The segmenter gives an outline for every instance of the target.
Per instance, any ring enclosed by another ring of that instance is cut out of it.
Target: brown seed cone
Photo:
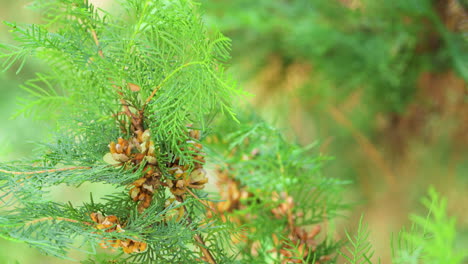
[[[106,239],[105,237],[99,245],[103,248],[110,248],[108,247],[116,248],[121,247],[125,253],[129,254],[132,253],[136,253],[144,251],[147,247],[147,243],[142,241],[138,241],[130,239],[123,240],[117,239]],[[98,213],[91,213],[90,218],[97,224],[96,228],[101,230],[105,230],[105,232],[125,232],[125,230],[121,227],[119,223],[119,219],[115,216],[111,215],[104,217],[101,213],[97,212]]]
[[[142,131],[138,129],[135,133],[135,136],[127,140],[126,140],[121,137],[118,138],[117,143],[113,142],[109,143],[109,147],[112,158],[116,161],[120,163],[126,163],[130,161],[133,165],[138,165],[145,159],[149,164],[153,165],[157,165],[156,152],[154,142],[150,140],[150,131],[148,130]],[[131,152],[136,148],[136,151]]]
[[[114,160],[121,163],[124,163],[131,159],[132,146],[130,145],[128,141],[120,137],[117,142],[117,143],[113,142],[113,141],[108,145],[110,150],[111,155]]]
[[[200,140],[201,136],[201,131],[199,130],[192,130],[192,128],[189,132],[189,136],[194,139],[196,140]]]
[[[288,240],[279,240],[275,234],[272,235],[275,247],[276,248],[280,247],[280,250],[274,249],[270,251],[274,252],[278,252],[284,257],[281,263],[306,263],[302,260],[307,259],[309,252],[315,252],[317,248],[318,242],[315,238],[319,233],[322,228],[318,225],[312,228],[309,232],[304,229],[299,227],[295,227],[288,236]],[[329,256],[321,256],[315,263],[324,263],[332,258]],[[294,248],[290,245],[296,245],[297,248]],[[290,262],[292,261],[296,261],[298,260],[301,262]]]
[[[101,223],[103,222],[105,218],[102,214],[98,212],[99,213],[94,213],[94,212],[90,214],[90,218],[96,223]]]
[[[147,208],[151,205],[152,198],[154,194],[159,187],[162,183],[160,182],[161,174],[159,170],[155,166],[147,165],[143,171],[145,172],[144,176],[134,181],[131,185],[135,186],[129,190],[129,194],[132,200],[136,202],[139,202],[138,206],[138,210],[141,212]]]
[[[208,181],[207,174],[205,170],[201,168],[196,168],[188,175],[188,166],[175,165],[169,169],[169,173],[172,174],[175,179],[171,180],[170,179],[166,181],[166,186],[169,187],[171,192],[176,196],[182,196],[186,192],[186,188],[203,189],[205,185]]]
[[[232,178],[228,175],[226,171],[222,170],[218,170],[218,176],[219,180],[217,184],[220,191],[221,197],[223,201],[218,203],[217,204],[217,208],[218,212],[222,213],[229,212],[236,210],[242,209],[242,205],[241,200],[250,197],[251,195],[245,188],[241,187],[240,182]]]
[[[180,196],[184,194],[186,192],[185,187],[187,185],[185,181],[188,177],[188,176],[183,167],[179,165],[175,164],[174,163],[173,167],[168,170],[170,174],[175,178],[173,179],[167,179],[166,182],[166,186],[169,187],[171,192],[176,196]]]
[[[139,130],[137,130],[134,132],[136,135],[137,142],[141,144],[143,142],[143,138],[142,137],[143,131]]]
[[[134,253],[138,253],[143,251],[146,250],[147,246],[147,243],[145,242],[141,242],[129,239],[125,240],[127,241],[122,241],[120,245],[125,253],[129,254]]]
[[[171,183],[169,184],[170,188],[170,191],[176,196],[181,196],[186,192],[185,187],[185,182],[184,180],[180,180],[172,181],[171,180],[167,183]]]
[[[159,185],[159,183],[157,184],[143,184],[142,186],[138,187],[133,187],[129,192],[129,194],[133,201],[138,202],[139,202],[138,207],[139,212],[143,212],[142,211],[150,206],[152,201],[152,198],[156,189]]]
[[[146,208],[150,207],[152,200],[152,194],[145,194],[138,205],[138,210],[140,213],[144,211]]]
[[[191,172],[189,182],[189,187],[199,189],[203,189],[205,184],[208,182],[207,173],[204,169],[200,168],[197,168]]]

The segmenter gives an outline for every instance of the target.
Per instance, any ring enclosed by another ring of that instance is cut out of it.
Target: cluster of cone
[[[145,251],[147,247],[147,243],[138,241],[128,238],[123,240],[119,239],[108,239],[99,244],[102,248],[106,248],[110,247],[115,248],[122,248],[124,252],[128,254],[131,253],[136,253],[140,252]],[[116,232],[120,233],[125,232],[120,223],[118,218],[114,215],[104,216],[100,212],[96,213],[91,213],[90,216],[91,220],[96,223],[95,228],[109,233]]]
[[[241,201],[253,196],[251,193],[246,190],[245,186],[242,186],[241,182],[232,176],[230,172],[234,171],[234,169],[229,167],[225,169],[217,169],[217,186],[220,191],[221,201],[216,203],[210,202],[209,205],[217,211],[225,222],[226,220],[225,214],[238,210],[242,210],[247,206],[241,202]],[[245,154],[242,156],[242,160],[249,160],[255,158],[259,153],[259,149],[254,149],[249,155]],[[239,219],[232,218],[231,221],[240,222]],[[217,143],[218,139],[216,138],[209,138]],[[209,210],[208,217],[212,218],[212,214]]]
[[[136,170],[143,162],[144,166],[142,176],[130,184],[129,195],[133,201],[138,202],[138,211],[141,213],[150,206],[154,195],[160,188],[167,187],[175,197],[167,202],[177,201],[182,202],[183,196],[190,188],[195,189],[202,189],[208,181],[206,171],[202,168],[205,162],[201,144],[197,142],[200,138],[200,131],[189,129],[188,133],[190,140],[186,142],[188,146],[188,151],[193,154],[194,166],[182,165],[178,157],[169,163],[159,164],[157,158],[155,145],[151,138],[149,130],[142,131],[136,130],[133,137],[127,140],[120,137],[116,142],[110,142],[109,147],[110,152],[103,159],[109,163],[126,168]],[[91,219],[97,224],[95,228],[109,232],[124,232],[116,216],[111,215],[106,217],[99,213],[91,213]],[[107,248],[109,245],[115,248],[121,247],[125,253],[135,253],[144,251],[148,245],[144,242],[140,242],[130,239],[125,240],[112,240],[101,243],[102,248]],[[173,217],[180,219],[184,213],[182,207],[170,211],[164,218],[169,219]],[[159,165],[164,165],[168,170],[170,177],[164,178]]]
[[[208,182],[207,173],[203,168],[203,166],[205,163],[204,154],[202,151],[203,146],[199,143],[195,141],[200,139],[200,131],[196,130],[189,130],[189,136],[192,140],[187,141],[188,145],[189,145],[188,149],[192,154],[194,162],[194,168],[190,171],[190,166],[180,164],[180,159],[176,158],[169,166],[168,172],[171,174],[173,179],[169,179],[165,181],[164,185],[170,188],[170,190],[174,195],[178,201],[181,201],[181,196],[187,192],[187,188],[198,189],[203,189],[206,183]]]
[[[293,214],[294,205],[294,201],[292,197],[283,192],[282,194],[273,193],[272,199],[274,202],[283,201],[276,207],[271,210],[271,211],[275,218],[280,219],[287,219],[288,222],[287,235],[288,240],[280,240],[274,233],[272,236],[274,243],[276,249],[272,251],[278,251],[283,257],[281,264],[292,263],[305,263],[305,259],[314,259],[313,257],[309,258],[308,254],[316,252],[319,243],[315,237],[321,232],[321,227],[318,225],[313,226],[310,231],[300,227],[296,226],[295,223],[296,218],[302,216],[302,213],[297,213]],[[317,258],[314,263],[319,264],[324,263],[332,259],[330,255],[324,255]],[[292,245],[296,245],[296,247],[292,247]]]
[[[227,221],[226,216],[227,214],[237,210],[242,210],[247,206],[240,201],[246,199],[252,196],[246,189],[242,187],[240,182],[232,177],[230,175],[226,169],[218,169],[217,172],[218,179],[217,186],[220,191],[220,195],[221,201],[216,203],[210,201],[209,205],[220,216],[223,221]],[[241,219],[232,217],[229,221],[241,224]],[[207,211],[207,217],[212,219],[213,215],[213,211]]]
[[[198,189],[202,189],[208,181],[207,174],[203,167],[205,162],[202,151],[202,145],[197,142],[200,138],[200,131],[190,129],[188,133],[191,140],[187,141],[189,146],[188,149],[193,155],[194,164],[192,168],[188,165],[182,165],[179,158],[174,159],[174,161],[164,165],[169,168],[168,172],[173,177],[162,180],[162,174],[156,156],[154,143],[151,139],[149,130],[142,131],[138,130],[135,132],[135,136],[128,140],[121,138],[118,139],[117,143],[113,142],[109,144],[111,158],[114,163],[134,168],[145,160],[146,164],[143,170],[143,176],[132,183],[132,187],[129,192],[130,197],[136,202],[138,202],[138,210],[141,212],[150,206],[154,194],[160,186],[168,187],[178,201],[182,201],[181,197],[187,192],[187,188]]]
[[[271,209],[272,218],[283,219],[287,220],[288,226],[284,229],[287,234],[286,238],[281,240],[273,233],[272,236],[275,248],[270,252],[278,252],[282,257],[281,264],[292,263],[306,263],[309,254],[315,254],[319,243],[316,237],[320,232],[321,228],[318,224],[309,230],[295,225],[296,218],[301,217],[302,213],[294,213],[294,199],[286,193],[279,194],[274,192],[271,199],[274,203],[278,205]],[[241,183],[231,175],[233,169],[223,170],[218,171],[218,181],[217,185],[220,190],[220,194],[223,201],[216,203],[210,203],[211,207],[225,220],[227,214],[239,210],[241,210],[247,206],[245,203],[246,199],[254,196]],[[258,254],[258,250],[261,246],[259,241],[252,241],[250,250],[253,255]],[[332,259],[328,254],[321,256],[317,256],[315,263],[320,264],[325,263]],[[248,155],[244,155],[241,159],[246,160],[254,159],[259,153],[257,149]],[[239,219],[237,215],[230,214],[230,220],[242,224],[250,219]],[[237,236],[244,240],[248,238],[245,236]],[[212,212],[208,211],[208,217],[211,217]],[[249,214],[245,217],[249,218]]]
[[[121,138],[117,139],[117,143],[113,142],[109,143],[110,154],[112,158],[112,162],[125,166],[129,168],[134,168],[144,161],[146,161],[145,167],[143,170],[143,176],[132,183],[133,188],[130,189],[129,194],[132,199],[136,202],[138,202],[138,210],[141,212],[150,206],[152,199],[154,193],[161,184],[160,180],[162,175],[158,167],[158,163],[156,157],[154,142],[150,138],[150,134],[149,130],[144,131],[139,130],[135,131],[135,136],[127,140]]]

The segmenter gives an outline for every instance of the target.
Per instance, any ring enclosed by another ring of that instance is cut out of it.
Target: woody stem
[[[217,264],[217,263],[210,251],[207,247],[206,244],[201,236],[202,235],[196,234],[194,236],[194,240],[200,245],[198,245],[203,254],[208,262],[211,264]],[[187,220],[191,225],[192,221],[192,220],[190,216],[187,216]],[[185,212],[188,212],[186,206],[184,205],[183,207]],[[183,202],[183,197],[182,200]]]
[[[36,219],[25,223],[25,225],[29,225],[34,224],[39,222],[48,221],[56,220],[57,221],[64,221],[74,223],[81,223],[77,220],[61,217],[44,217],[42,218]],[[87,222],[80,222],[82,223],[89,226],[91,224]]]
[[[17,175],[29,175],[45,173],[55,172],[71,170],[77,170],[81,169],[85,170],[87,169],[91,169],[91,167],[87,167],[82,166],[78,167],[63,168],[57,169],[50,169],[46,170],[32,171],[25,172],[11,171],[0,169],[0,172]]]

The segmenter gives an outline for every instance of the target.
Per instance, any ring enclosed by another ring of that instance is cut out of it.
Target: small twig
[[[131,112],[125,99],[124,98],[123,93],[119,90],[121,90],[121,87],[114,85],[114,87],[116,87],[118,91],[117,91],[120,97],[120,101],[124,109],[124,113],[129,117],[132,124],[135,128],[137,130],[144,130],[143,127],[142,123],[143,117],[142,119],[141,111],[139,111],[139,116],[137,116]],[[104,58],[104,55],[102,49],[101,50],[99,39],[95,30],[91,27],[90,28],[91,35],[95,43],[95,44],[98,48],[98,55],[102,58]]]
[[[151,100],[155,95],[158,90],[159,90],[161,86],[159,84],[152,92],[145,102],[145,104],[144,104],[142,109],[144,110],[146,106],[147,105],[148,105]]]
[[[133,113],[132,112],[128,106],[132,106],[124,99],[124,96],[121,90],[121,86],[113,85],[113,87],[117,89],[117,93],[119,94],[121,104],[124,109],[123,113],[128,116],[135,130],[139,130],[144,131],[144,128],[142,123],[143,117],[143,110],[139,110],[137,115]]]
[[[196,199],[202,204],[209,209],[214,213],[217,213],[216,210],[207,204],[202,200],[194,193],[188,188],[185,188],[186,191],[192,196]]]
[[[212,264],[216,264],[216,262],[211,253],[206,247],[205,243],[201,236],[197,234],[194,237],[195,240],[201,245],[199,246],[204,255],[209,263]]]
[[[289,228],[291,232],[294,232],[294,219],[292,213],[292,208],[288,208],[287,213],[287,219]]]
[[[127,132],[125,131],[127,131],[125,126],[126,124],[125,120],[121,119],[119,119],[119,116],[122,115],[126,115],[126,113],[124,112],[117,112],[119,113],[112,114],[112,116],[115,120],[118,123],[119,127],[124,134]]]
[[[17,175],[29,175],[45,173],[54,172],[71,170],[86,169],[91,169],[91,167],[73,167],[69,168],[66,168],[54,169],[35,171],[24,172],[10,171],[0,169],[0,172]]]
[[[199,247],[206,259],[210,264],[217,264],[217,263],[213,256],[207,247],[206,244],[203,239],[199,234],[195,234],[194,236],[194,240],[198,243],[199,243]],[[192,219],[187,214],[187,220],[189,224],[192,224]],[[185,205],[183,207],[185,212],[189,212],[188,211]],[[182,200],[183,203],[183,198],[181,198]]]
[[[144,130],[143,127],[142,122],[143,118],[141,114],[142,111],[139,111],[139,116],[136,115],[131,112],[129,108],[129,105],[125,99],[120,87],[116,85],[112,85],[118,89],[117,93],[119,94],[120,98],[121,105],[122,105],[124,109],[124,113],[129,117],[132,124],[136,130]],[[91,28],[90,31],[93,39],[95,43],[98,48],[98,53],[101,58],[105,58],[102,50],[100,47],[100,43],[97,34],[95,30]]]
[[[60,217],[43,217],[45,218],[41,218],[30,221],[24,224],[27,225],[31,225],[39,222],[48,221],[56,220],[61,221],[65,221],[73,223],[82,223],[89,226],[92,225],[91,223],[87,222],[80,222],[80,221],[68,218]]]
[[[139,111],[139,116],[138,116],[131,112],[130,108],[129,110],[129,105],[125,99],[123,94],[121,91],[121,87],[114,85],[114,87],[116,87],[118,91],[117,92],[121,98],[120,99],[121,105],[122,105],[124,109],[124,113],[129,117],[132,124],[135,128],[137,130],[144,130],[143,127],[141,119],[142,121],[143,119],[141,113],[143,111]],[[96,32],[94,29],[90,29],[91,34],[96,45],[99,48],[98,53],[101,58],[105,58],[102,50],[100,47],[100,43]]]
[[[173,71],[161,81],[161,83],[156,87],[155,87],[150,95],[146,100],[145,103],[142,108],[142,111],[144,111],[146,107],[149,103],[151,100],[163,85],[164,84],[178,72],[185,68],[186,67],[193,65],[201,64],[205,63],[202,61],[192,61],[194,62],[189,62],[182,65],[177,68]]]
[[[125,99],[123,94],[121,91],[122,88],[116,85],[112,85],[117,88],[117,92],[121,98],[120,99],[121,105],[122,105],[124,109],[124,113],[129,117],[131,122],[135,129],[136,130],[144,130],[143,127],[142,123],[143,117],[141,113],[144,111],[138,111],[139,115],[138,116],[131,112],[129,105]],[[94,29],[90,29],[91,33],[91,34],[96,45],[99,48],[98,53],[101,58],[105,58],[101,48],[100,47],[100,43],[96,32]],[[144,110],[144,105],[143,108]]]
[[[98,55],[102,58],[104,58],[104,55],[102,49],[100,47],[99,38],[98,40],[97,34],[94,29],[91,29],[91,34],[95,43],[99,50],[98,51]]]

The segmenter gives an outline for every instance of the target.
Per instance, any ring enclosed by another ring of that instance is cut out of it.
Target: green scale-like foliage
[[[73,248],[95,253],[97,244],[107,239],[137,239],[148,243],[148,249],[138,254],[125,255],[131,262],[154,263],[194,263],[202,257],[193,239],[194,234],[203,234],[214,257],[228,264],[231,258],[219,246],[218,240],[228,236],[227,224],[212,223],[203,227],[203,207],[191,196],[179,205],[188,208],[186,213],[192,216],[192,220],[167,220],[164,215],[176,205],[165,206],[165,202],[172,196],[162,188],[154,195],[152,204],[142,213],[138,213],[135,204],[126,192],[122,192],[123,188],[142,176],[144,163],[138,168],[130,169],[126,166],[116,167],[102,159],[109,150],[108,144],[119,137],[130,138],[135,131],[128,113],[139,115],[143,119],[140,125],[145,129],[149,129],[160,159],[170,161],[178,156],[180,164],[193,165],[193,157],[186,147],[188,123],[203,131],[216,112],[223,112],[234,117],[229,103],[239,92],[224,72],[224,63],[228,57],[230,41],[219,33],[209,36],[196,12],[197,4],[191,1],[133,0],[121,1],[122,8],[112,13],[96,9],[85,0],[39,0],[29,6],[41,11],[44,18],[44,24],[24,25],[7,22],[16,41],[16,45],[0,44],[3,69],[17,68],[18,74],[30,57],[44,62],[44,70],[22,85],[28,96],[22,100],[23,106],[19,113],[57,121],[57,133],[55,142],[41,143],[36,160],[0,164],[0,236],[9,240],[25,242],[51,255],[67,258],[67,252]],[[86,182],[100,182],[114,185],[118,192],[105,197],[104,203],[89,202],[79,206],[51,201],[49,194],[51,187],[63,184],[77,187]],[[106,233],[95,229],[89,215],[96,212],[116,216],[125,222],[125,232]],[[76,245],[76,238],[82,237],[83,245]]]
[[[148,118],[147,125],[153,131],[153,138],[170,152],[180,152],[179,147],[185,136],[187,124],[194,123],[204,129],[206,117],[212,115],[214,111],[224,111],[232,114],[229,104],[232,97],[238,92],[224,74],[223,63],[228,57],[229,40],[220,34],[215,34],[215,38],[208,38],[199,17],[192,12],[193,3],[186,1],[165,2],[161,1],[127,1],[122,3],[126,12],[115,15],[96,10],[90,5],[81,1],[38,1],[32,6],[45,11],[46,24],[25,26],[8,23],[16,39],[22,44],[18,46],[3,45],[4,68],[9,68],[18,60],[21,68],[27,58],[33,56],[42,59],[49,68],[45,73],[38,74],[36,78],[25,83],[25,87],[31,98],[25,102],[21,112],[39,114],[39,106],[47,106],[49,110],[48,114],[68,118],[71,112],[73,120],[81,119],[89,121],[91,116],[96,123],[106,122],[119,112],[122,97],[126,100],[130,107],[141,109],[153,91],[158,91],[146,107],[145,114]],[[138,85],[139,91],[135,92],[128,88],[129,83]],[[84,111],[72,111],[78,107]]]

